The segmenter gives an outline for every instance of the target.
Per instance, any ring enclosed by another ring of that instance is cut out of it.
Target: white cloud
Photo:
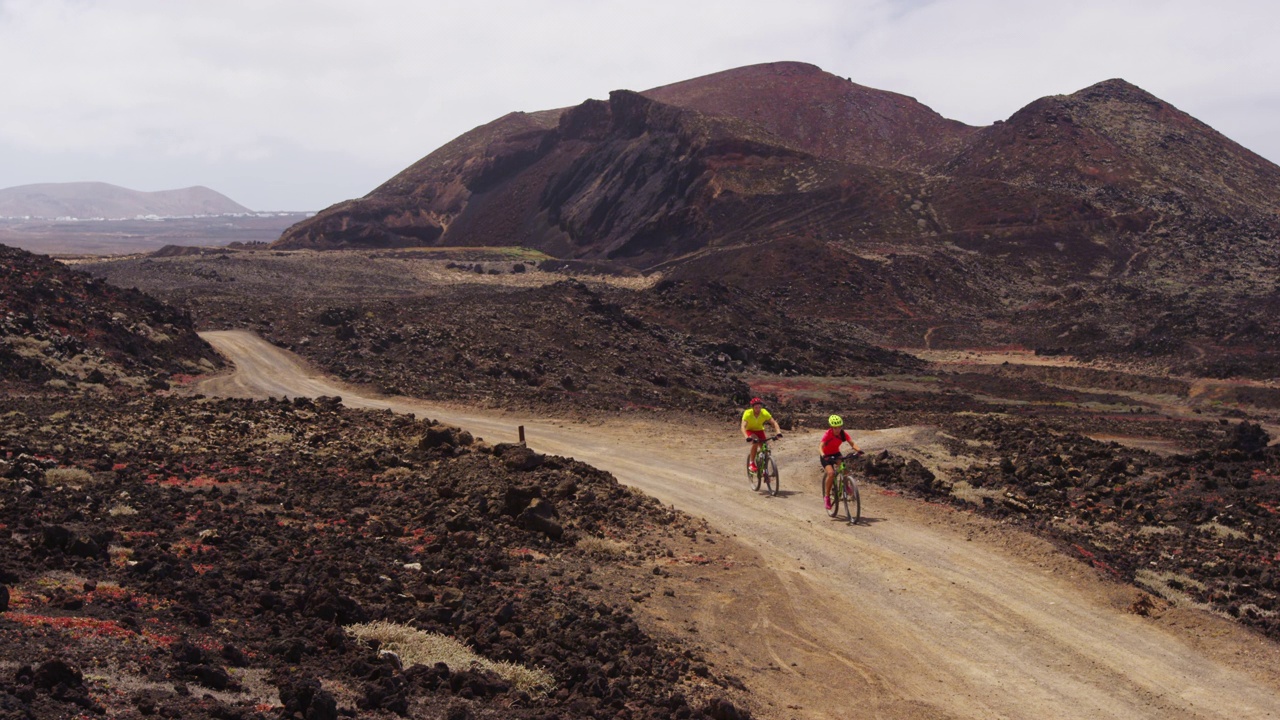
[[[1045,95],[1071,92],[1107,78],[1123,77],[1203,120],[1271,160],[1280,160],[1280,141],[1271,136],[1280,114],[1280,68],[1268,34],[1280,24],[1280,7],[1266,2],[1165,0],[1051,3],[1004,0],[854,0],[629,2],[573,0],[539,3],[504,1],[452,2],[295,0],[176,3],[166,0],[0,0],[0,66],[25,70],[1,73],[0,187],[35,182],[99,180],[145,189],[186,177],[172,186],[206,184],[255,209],[315,209],[367,191],[451,138],[507,112],[568,106],[619,88],[640,90],[746,64],[779,60],[804,60],[865,85],[909,94],[943,114],[973,124],[988,124]]]

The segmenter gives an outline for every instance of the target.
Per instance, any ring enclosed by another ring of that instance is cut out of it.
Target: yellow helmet
[[[838,415],[830,415],[828,421],[830,426],[834,428],[842,427],[843,423],[842,418]]]

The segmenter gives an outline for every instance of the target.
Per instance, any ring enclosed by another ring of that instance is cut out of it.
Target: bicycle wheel
[[[828,493],[827,496],[830,501],[827,511],[830,517],[835,518],[839,517],[841,497],[840,488],[841,484],[839,476],[833,478],[831,485],[831,489]]]
[[[779,472],[776,462],[770,457],[767,462],[767,466],[760,469],[766,473],[764,479],[769,495],[773,496],[777,496],[779,491]]]
[[[753,472],[748,464],[746,468],[748,482],[754,491],[759,491],[762,479],[762,473],[758,471]]]
[[[849,515],[849,523],[856,524],[860,522],[861,512],[860,493],[859,484],[853,474],[846,475],[846,509]]]

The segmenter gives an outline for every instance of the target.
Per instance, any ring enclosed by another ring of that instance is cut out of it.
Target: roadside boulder
[[[74,704],[99,715],[106,712],[92,700],[80,670],[59,659],[54,659],[43,663],[33,670],[28,666],[21,667],[14,676],[15,685],[29,685],[34,691],[47,694],[57,701]]]
[[[502,513],[509,516],[516,516],[526,509],[535,498],[541,497],[542,493],[540,488],[536,486],[521,487],[515,486],[509,486],[505,489]]]
[[[505,444],[495,445],[494,452],[507,468],[514,471],[529,471],[539,467],[545,462],[545,456],[535,452],[525,446],[517,444]]]
[[[1247,455],[1251,455],[1260,452],[1266,448],[1271,439],[1269,433],[1257,423],[1243,422],[1233,425],[1220,447],[1225,450],[1237,450]]]
[[[304,677],[292,682],[287,682],[279,687],[279,695],[284,711],[288,717],[300,716],[312,720],[336,720],[338,713],[336,700],[332,694],[323,689],[319,681],[311,677]]]
[[[926,494],[930,494],[949,491],[949,487],[939,481],[937,477],[917,460],[911,459],[905,465],[903,469],[903,481],[912,486],[919,492]]]
[[[750,720],[752,716],[748,710],[739,708],[725,698],[718,698],[711,701],[704,710],[704,713],[713,720]]]
[[[459,434],[456,429],[442,426],[427,427],[425,433],[419,441],[417,448],[420,452],[428,452],[440,449],[449,449],[465,443],[460,442]],[[471,440],[469,434],[467,439]]]
[[[558,512],[551,502],[543,498],[534,498],[525,509],[517,518],[517,524],[524,529],[541,533],[554,540],[558,540],[564,535],[564,530],[559,520]]]

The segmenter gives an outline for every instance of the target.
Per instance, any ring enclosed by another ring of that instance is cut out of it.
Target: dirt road
[[[743,453],[732,420],[718,426],[690,426],[644,420],[578,422],[454,407],[417,399],[375,397],[316,375],[295,358],[247,332],[229,331],[202,335],[238,367],[234,374],[204,380],[197,390],[206,394],[255,397],[341,395],[348,406],[409,412],[466,428],[490,442],[512,441],[523,424],[530,446],[541,452],[571,456],[612,472],[619,480],[707,521],[743,544],[727,550],[740,560],[733,587],[712,584],[697,597],[646,609],[653,621],[675,630],[692,627],[721,669],[732,668],[762,700],[757,715],[775,718],[1231,718],[1280,718],[1280,647],[1216,617],[1174,607],[1154,620],[1124,611],[1138,591],[1097,578],[1096,573],[1027,535],[967,514],[870,490],[863,507],[869,522],[855,527],[825,518],[816,487],[815,435],[789,435],[776,444],[784,494],[772,499],[750,492],[738,469]],[[854,432],[864,449],[913,448],[934,443],[928,427]]]

